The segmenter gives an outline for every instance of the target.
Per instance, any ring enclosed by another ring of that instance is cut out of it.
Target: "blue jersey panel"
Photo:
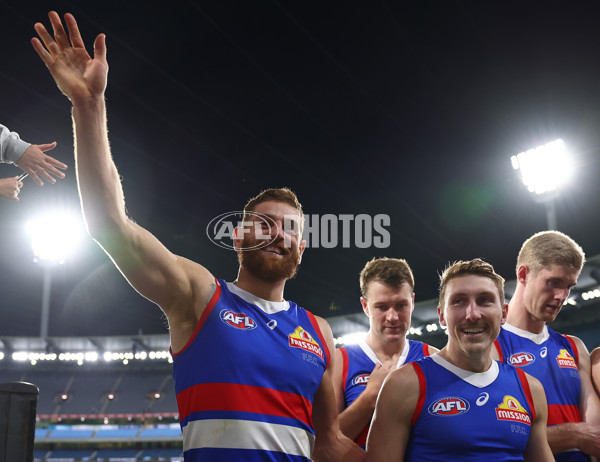
[[[412,428],[405,460],[417,462],[436,461],[481,461],[485,460],[504,461],[524,460],[523,453],[526,447],[532,423],[532,412],[516,370],[509,366],[499,363],[499,374],[489,386],[477,387],[468,383],[427,356],[413,364],[416,370],[420,366],[426,384],[424,404]]]
[[[501,350],[504,362],[519,368],[538,379],[544,387],[548,404],[548,425],[555,425],[570,422],[581,422],[579,407],[581,388],[581,380],[575,359],[576,355],[570,342],[564,335],[557,333],[547,326],[549,338],[541,344],[502,328],[496,342]],[[559,455],[555,455],[556,460],[583,461],[590,460],[587,456],[577,451],[570,451]]]

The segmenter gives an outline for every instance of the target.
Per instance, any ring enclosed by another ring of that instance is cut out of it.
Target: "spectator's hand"
[[[52,149],[58,144],[54,142],[49,144],[31,145],[22,155],[16,165],[30,175],[35,182],[41,186],[44,184],[40,176],[44,178],[51,183],[57,182],[50,174],[62,179],[66,175],[58,169],[66,169],[67,165],[43,153]]]
[[[23,184],[22,182],[18,180],[18,176],[16,177],[4,178],[0,179],[0,197],[6,199],[19,201],[18,195]]]

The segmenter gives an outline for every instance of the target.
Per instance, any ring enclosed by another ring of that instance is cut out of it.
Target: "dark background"
[[[437,296],[437,275],[449,261],[481,257],[491,262],[506,279],[513,279],[516,256],[523,240],[547,226],[544,206],[535,202],[511,168],[510,155],[562,137],[576,163],[577,175],[556,200],[558,227],[579,242],[590,257],[599,254],[600,84],[598,9],[595,2],[389,1],[356,2],[266,1],[130,1],[76,2],[54,1],[0,2],[0,122],[33,143],[60,142],[52,154],[70,166],[68,179],[40,189],[28,178],[19,202],[0,202],[0,335],[38,336],[42,288],[42,269],[34,263],[23,224],[42,210],[55,207],[78,209],[69,102],[60,93],[29,43],[36,20],[48,24],[46,13],[51,9],[75,14],[89,50],[96,34],[106,32],[110,70],[107,97],[111,150],[121,174],[130,216],[153,233],[172,251],[202,263],[217,276],[233,281],[238,267],[234,253],[211,244],[204,231],[211,218],[241,208],[248,199],[267,187],[288,186],[298,194],[307,214],[389,214],[390,248],[311,248],[306,251],[299,275],[286,287],[286,296],[323,317],[359,312],[358,272],[374,256],[406,257],[415,272],[417,302]],[[100,249],[88,239],[78,255],[53,271],[50,336],[85,336],[167,332],[160,310],[132,291]],[[18,168],[2,165],[0,176],[17,175]]]

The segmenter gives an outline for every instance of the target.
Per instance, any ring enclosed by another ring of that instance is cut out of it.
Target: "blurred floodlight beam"
[[[54,211],[34,220],[27,222],[26,227],[27,234],[30,236],[31,245],[35,258],[42,263],[61,264],[77,250],[82,240],[84,233],[83,221],[81,217],[72,213],[61,211]]]
[[[573,165],[567,153],[563,142],[560,138],[544,145],[534,148],[511,157],[511,162],[514,169],[520,171],[522,180],[525,186],[533,193],[540,195],[555,190],[571,178],[573,171]]]

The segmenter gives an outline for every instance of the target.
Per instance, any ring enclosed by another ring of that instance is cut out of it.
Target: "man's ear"
[[[370,311],[368,305],[367,299],[361,295],[360,300],[364,312],[369,318],[370,316]]]
[[[517,270],[517,278],[518,282],[524,285],[526,284],[528,275],[530,274],[530,270],[527,265],[520,265]]]
[[[302,260],[302,257],[306,247],[307,242],[305,241],[307,240],[301,240],[299,244],[299,259],[298,263],[300,264]]]
[[[502,314],[501,325],[505,324],[507,316],[508,310],[509,305],[505,303],[502,308]]]
[[[438,306],[437,309],[438,314],[439,318],[439,325],[448,327],[447,326],[445,319],[445,317],[444,310],[442,306]]]

